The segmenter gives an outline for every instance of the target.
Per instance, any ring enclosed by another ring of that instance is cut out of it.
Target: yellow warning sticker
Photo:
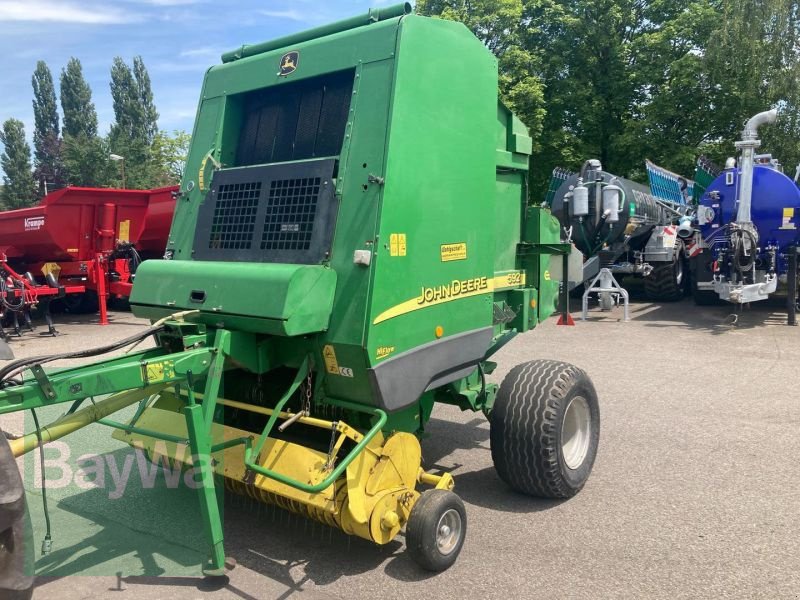
[[[390,236],[390,256],[394,257],[401,256],[406,256],[407,251],[406,238],[406,233],[392,233]]]
[[[339,367],[335,351],[332,345],[328,344],[323,347],[323,357],[325,364],[327,372],[331,374],[339,375],[340,373]]]
[[[796,229],[796,224],[791,222],[794,217],[794,207],[783,207],[783,213],[782,224],[780,229]]]
[[[130,220],[119,221],[119,235],[118,239],[122,242],[130,242]]]
[[[174,366],[174,361],[158,361],[160,362],[149,363],[145,363],[144,368],[144,378],[146,383],[158,383],[175,377]]]
[[[461,243],[443,244],[440,247],[441,261],[445,262],[463,260],[467,259],[467,244],[462,242]]]

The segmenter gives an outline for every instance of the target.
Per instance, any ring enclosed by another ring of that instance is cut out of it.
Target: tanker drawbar
[[[438,572],[451,566],[464,546],[468,513],[450,473],[425,468],[420,440],[437,403],[483,413],[489,418],[492,456],[500,478],[513,489],[536,497],[568,498],[582,489],[591,471],[599,442],[599,406],[595,390],[585,371],[563,362],[536,359],[514,367],[499,386],[487,379],[496,366],[490,357],[516,335],[531,330],[556,310],[560,285],[550,270],[570,251],[551,212],[529,202],[525,189],[532,142],[525,127],[498,99],[497,60],[463,24],[417,16],[406,3],[270,42],[237,48],[207,72],[165,258],[140,265],[130,299],[133,313],[154,323],[142,333],[105,348],[15,361],[0,369],[0,414],[69,402],[72,410],[47,427],[11,442],[14,457],[97,422],[116,429],[113,437],[142,450],[154,461],[196,471],[209,557],[205,574],[222,575],[226,561],[217,485],[379,544],[387,544],[405,529],[406,550],[422,568]],[[124,348],[153,336],[156,346],[77,367],[45,372],[42,365],[61,358],[85,358]],[[133,405],[132,418],[113,420],[113,414]]]

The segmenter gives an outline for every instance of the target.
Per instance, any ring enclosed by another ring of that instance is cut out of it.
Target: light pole
[[[122,189],[126,189],[125,172],[125,157],[113,153],[108,156],[113,161],[122,163],[121,164]]]

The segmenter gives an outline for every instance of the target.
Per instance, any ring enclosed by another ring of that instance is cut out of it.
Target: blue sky
[[[61,70],[72,55],[80,59],[96,105],[101,133],[105,134],[114,119],[109,88],[111,62],[114,56],[120,56],[130,64],[134,56],[141,55],[150,74],[161,128],[170,131],[176,129],[191,130],[203,74],[210,65],[219,63],[221,53],[245,43],[256,43],[365,12],[372,6],[394,4],[397,0],[238,0],[0,0],[0,123],[11,117],[23,120],[30,142],[33,125],[31,77],[38,59],[47,61],[57,85]]]

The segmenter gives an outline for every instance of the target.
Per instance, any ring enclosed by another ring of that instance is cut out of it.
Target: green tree
[[[21,121],[14,119],[9,119],[3,123],[2,131],[0,131],[0,142],[5,147],[0,158],[0,166],[4,171],[2,195],[1,199],[4,208],[11,209],[20,208],[32,205],[36,202],[36,186],[31,167],[31,150],[25,138],[24,126]]]
[[[34,176],[38,183],[40,196],[44,195],[48,188],[61,187],[63,183],[63,168],[61,157],[60,125],[56,95],[51,71],[44,61],[38,61],[32,79],[33,93],[34,91],[33,106],[35,123],[34,138]]]
[[[110,150],[106,140],[98,136],[88,137],[84,135],[74,136],[67,135],[64,139],[62,153],[65,169],[68,174],[70,184],[83,187],[107,187],[117,182],[115,167],[109,158]]]
[[[553,166],[577,169],[586,158],[600,158],[605,168],[621,175],[644,179],[643,159],[649,158],[675,171],[691,174],[695,157],[703,151],[719,161],[731,153],[746,118],[783,100],[784,110],[778,125],[764,130],[764,146],[789,163],[800,159],[800,103],[798,53],[800,5],[790,0],[506,0],[421,0],[418,6],[422,12],[464,22],[499,58],[501,96],[528,126],[536,141],[531,169],[532,193],[545,189]],[[514,95],[521,88],[524,101]]]
[[[158,131],[157,124],[158,113],[155,108],[149,76],[140,56],[134,59],[132,68],[119,57],[114,57],[111,70],[111,90],[115,119],[109,134],[109,144],[112,152],[125,157],[126,173],[126,185],[131,188],[150,188],[158,185],[162,174],[153,160],[153,142]]]
[[[151,147],[151,159],[156,171],[155,186],[161,186],[176,185],[180,183],[183,177],[185,165],[188,154],[191,137],[186,131],[176,130],[170,135],[163,131],[158,132]]]
[[[478,38],[482,40],[497,58],[499,66],[499,88],[501,99],[527,126],[534,140],[534,147],[538,148],[545,115],[544,87],[541,75],[543,54],[540,49],[526,45],[528,20],[522,0],[417,0],[416,11],[422,15],[435,16],[464,23]]]
[[[80,61],[73,56],[62,71],[60,82],[60,93],[61,103],[64,119],[64,125],[63,132],[65,136],[93,138],[98,135],[98,123],[96,110],[93,102],[91,89],[84,78]]]
[[[770,152],[787,165],[795,166],[800,160],[800,147],[797,142],[800,137],[800,56],[797,51],[800,40],[800,5],[790,0],[761,0],[757,2],[742,0],[723,0],[720,7],[719,25],[710,37],[706,54],[708,75],[714,98],[714,112],[708,115],[716,134],[705,147],[705,151],[713,158],[720,161],[733,153],[733,142],[738,139],[744,122],[755,113],[768,109],[780,103],[782,108],[777,124],[762,128],[762,150]]]
[[[157,123],[159,116],[155,106],[150,77],[140,55],[133,58],[133,72],[139,104],[141,108],[141,122],[139,135],[151,145],[158,131],[158,127]]]
[[[98,121],[90,87],[83,77],[81,62],[77,59],[72,57],[61,73],[60,90],[61,102],[64,119],[63,135],[64,135],[62,155],[68,182],[72,185],[94,187],[101,187],[107,185],[113,172],[108,156],[108,147],[104,140],[98,137]]]

